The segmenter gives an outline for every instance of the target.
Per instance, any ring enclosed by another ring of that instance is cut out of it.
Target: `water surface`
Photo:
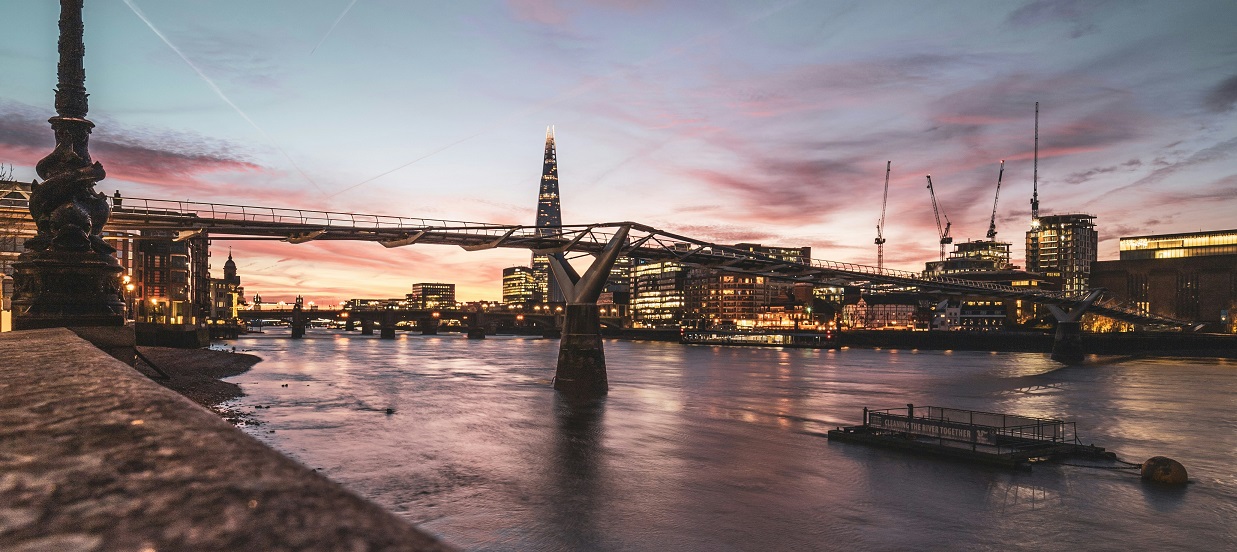
[[[248,395],[236,403],[262,423],[246,431],[464,550],[1038,550],[1072,548],[1095,550],[1237,549],[1237,401],[1233,394],[1237,363],[1220,360],[1127,360],[1066,369],[1038,354],[847,349],[842,351],[696,346],[651,342],[606,341],[611,395],[592,409],[563,405],[549,386],[559,341],[527,338],[400,335],[395,341],[314,329],[304,341],[286,339],[286,330],[228,342],[266,359],[236,381]],[[862,407],[902,407],[906,402],[1076,420],[1080,436],[1135,463],[1160,454],[1184,463],[1194,484],[1176,489],[1145,484],[1127,472],[1039,465],[1029,474],[825,440],[822,434],[833,427],[860,423]]]

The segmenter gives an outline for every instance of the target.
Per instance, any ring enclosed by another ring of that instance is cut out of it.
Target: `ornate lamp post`
[[[54,151],[37,163],[36,169],[43,182],[32,188],[30,211],[37,228],[37,235],[25,243],[25,251],[15,264],[14,328],[18,330],[70,326],[124,326],[124,307],[119,276],[123,269],[114,256],[115,249],[102,240],[102,230],[111,212],[106,195],[94,191],[94,184],[106,177],[102,165],[89,157],[88,140],[93,124],[86,118],[88,107],[85,83],[82,12],[83,0],[61,0],[58,82],[55,98],[56,116],[49,119],[57,142]]]

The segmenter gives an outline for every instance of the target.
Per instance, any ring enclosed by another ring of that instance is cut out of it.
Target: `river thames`
[[[825,350],[697,346],[606,340],[611,394],[595,408],[572,407],[559,401],[550,387],[559,341],[533,338],[399,335],[395,341],[313,328],[304,340],[289,340],[285,327],[226,343],[264,358],[248,373],[231,379],[248,395],[230,404],[260,422],[244,431],[457,546],[469,550],[1047,550],[1230,550],[1237,549],[1237,378],[1237,362],[1229,360],[1113,359],[1064,368],[1040,354],[851,349]],[[1192,484],[1176,488],[1147,484],[1127,471],[1040,464],[1027,473],[825,440],[823,433],[837,426],[859,424],[863,407],[894,408],[908,403],[1074,420],[1083,442],[1103,446],[1134,463],[1160,454],[1179,460],[1188,468]]]

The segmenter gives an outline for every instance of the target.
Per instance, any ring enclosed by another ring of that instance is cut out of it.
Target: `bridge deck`
[[[918,273],[818,259],[805,263],[797,263],[667,232],[632,221],[563,226],[549,231],[538,227],[379,215],[125,197],[115,199],[109,229],[164,229],[178,232],[183,239],[198,234],[254,239],[277,239],[299,244],[314,240],[356,240],[377,242],[387,247],[421,244],[455,245],[471,251],[498,247],[527,249],[540,253],[599,253],[620,226],[631,229],[623,254],[632,258],[707,267],[786,280],[832,285],[856,285],[872,289],[907,290],[954,295],[976,295],[1007,299],[1022,299],[1070,308],[1083,302],[1086,295],[1019,287],[947,277],[926,277]],[[1150,314],[1126,305],[1109,303],[1092,305],[1087,311],[1136,324],[1150,325],[1191,326],[1190,322]]]

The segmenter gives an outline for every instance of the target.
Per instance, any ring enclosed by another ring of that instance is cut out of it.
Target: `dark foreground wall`
[[[0,550],[447,550],[451,549],[388,512],[250,438],[209,411],[160,386],[63,328],[0,333]]]

